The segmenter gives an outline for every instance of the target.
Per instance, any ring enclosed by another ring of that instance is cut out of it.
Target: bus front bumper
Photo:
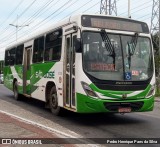
[[[152,111],[154,106],[154,96],[153,96],[149,98],[144,99],[126,100],[113,100],[101,99],[97,98],[97,99],[81,94],[77,93],[77,112],[80,113],[96,113],[107,112],[118,113],[120,108],[130,108],[131,111],[129,112],[137,112]]]

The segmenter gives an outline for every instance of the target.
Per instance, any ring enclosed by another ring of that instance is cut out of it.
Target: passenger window
[[[44,43],[44,36],[40,37],[36,39],[35,39],[34,43],[33,54],[33,63],[42,62],[43,61],[43,57]]]
[[[16,52],[16,48],[13,48],[9,51],[10,55],[10,65],[14,65],[15,63],[15,58]]]
[[[6,50],[5,53],[5,66],[11,65],[10,64],[10,55],[9,50]]]
[[[62,39],[62,30],[59,30],[52,32],[46,35],[45,44],[45,49],[44,60],[47,61],[53,61],[53,60],[55,61],[60,60],[61,55]]]
[[[22,64],[23,59],[23,55],[24,45],[19,45],[16,50],[16,63],[15,61],[16,65],[18,65]]]

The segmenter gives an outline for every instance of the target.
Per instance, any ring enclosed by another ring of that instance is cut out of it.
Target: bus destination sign
[[[98,17],[96,16],[83,16],[82,19],[82,25],[85,27],[89,27],[98,28],[107,29],[116,30],[127,31],[143,33],[149,33],[149,30],[147,24],[142,22],[131,20],[119,18],[103,16]]]

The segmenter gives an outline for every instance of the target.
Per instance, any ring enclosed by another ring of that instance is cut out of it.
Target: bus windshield
[[[86,73],[97,79],[102,80],[106,80],[127,81],[125,80],[134,81],[141,81],[149,79],[152,76],[153,72],[153,63],[151,46],[149,38],[136,35],[130,35],[116,34],[108,33],[104,31],[98,32],[94,32],[84,31],[82,35],[83,39],[83,68]]]

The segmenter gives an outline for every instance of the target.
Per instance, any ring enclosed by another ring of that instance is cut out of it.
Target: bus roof
[[[56,29],[61,28],[68,25],[72,23],[77,23],[79,20],[80,22],[81,16],[85,15],[86,16],[98,16],[111,18],[115,18],[115,19],[117,18],[122,19],[127,21],[131,21],[132,20],[136,22],[142,22],[140,21],[134,20],[130,18],[127,18],[114,16],[99,14],[87,14],[81,13],[83,14],[79,14],[71,16],[61,21],[54,24],[48,28],[40,31],[37,33],[33,35],[31,35],[26,38],[21,40],[6,47],[6,50],[10,49],[10,48],[18,46],[35,38],[42,35],[43,34],[45,34]]]

